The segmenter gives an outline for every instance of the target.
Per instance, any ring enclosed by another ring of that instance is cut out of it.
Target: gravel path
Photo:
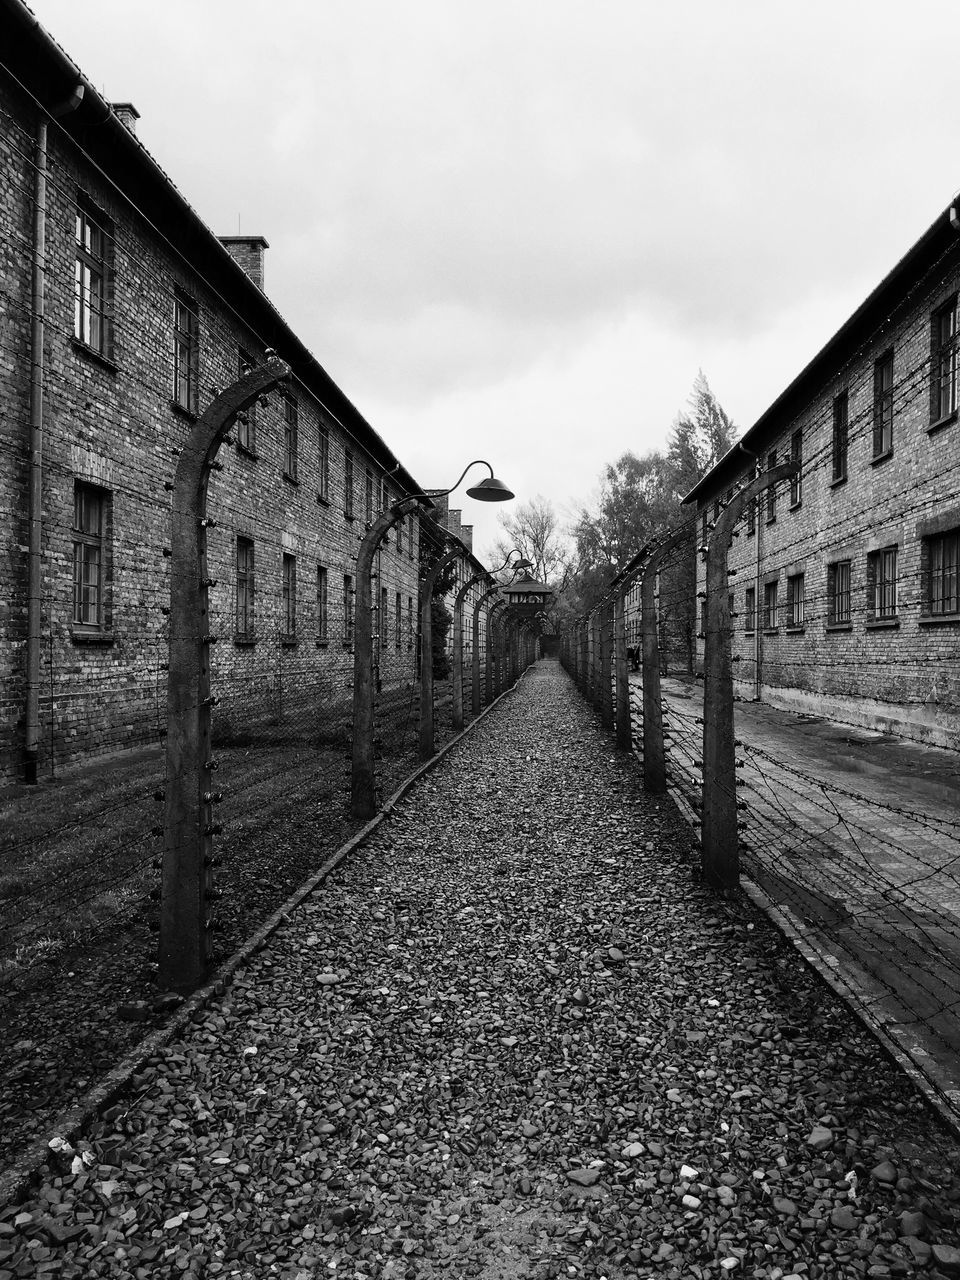
[[[484,724],[413,790],[397,814],[303,906],[219,1001],[137,1078],[129,1100],[112,1109],[25,1203],[0,1214],[0,1280],[10,1276],[115,1277],[466,1277],[765,1277],[954,1276],[960,1269],[960,1149],[876,1047],[748,903],[717,901],[696,879],[688,835],[667,802],[644,796],[633,761],[619,757],[555,662],[542,662]]]

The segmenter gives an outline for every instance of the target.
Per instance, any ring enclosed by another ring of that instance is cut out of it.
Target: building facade
[[[714,521],[730,495],[756,474],[781,461],[796,460],[800,472],[751,503],[737,526],[729,557],[735,688],[740,696],[944,746],[960,748],[960,424],[958,420],[958,292],[960,288],[960,207],[951,204],[802,372],[684,501],[696,505],[699,543],[706,544]],[[703,555],[698,556],[698,594],[704,606],[705,567]],[[702,624],[697,653],[702,667]]]
[[[216,239],[136,138],[136,110],[129,104],[109,104],[18,0],[0,0],[0,286],[3,306],[0,333],[0,509],[3,515],[0,609],[0,779],[22,778],[30,740],[38,769],[158,740],[164,708],[172,478],[191,426],[213,397],[273,350],[291,367],[292,377],[235,422],[208,497],[214,685],[226,718],[263,714],[273,699],[294,688],[328,703],[347,696],[352,685],[355,560],[364,529],[388,503],[421,487],[282,319],[264,292],[265,239],[256,236]],[[394,528],[378,555],[374,582],[378,669],[384,685],[414,680],[420,519],[411,515]]]

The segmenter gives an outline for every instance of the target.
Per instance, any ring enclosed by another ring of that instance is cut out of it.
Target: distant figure
[[[640,651],[639,647],[627,646],[627,658],[632,671],[640,671]]]

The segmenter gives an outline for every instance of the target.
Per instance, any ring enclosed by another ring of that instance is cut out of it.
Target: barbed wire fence
[[[643,672],[632,677],[620,659],[608,671],[605,654],[626,641],[623,606],[654,557],[645,547],[614,583],[607,599],[587,617],[576,619],[562,638],[561,662],[621,745],[636,752],[648,790],[669,790],[696,836],[706,878],[721,887],[743,886],[795,936],[802,950],[865,1020],[953,1123],[960,1123],[960,847],[960,823],[955,806],[931,802],[921,809],[909,802],[909,778],[899,793],[885,784],[851,787],[815,759],[789,752],[778,740],[768,741],[745,703],[736,712],[731,681],[723,714],[729,722],[733,776],[720,776],[710,760],[718,727],[703,704],[703,685],[695,679],[671,680],[661,694],[661,654],[656,618],[642,618]],[[726,572],[708,583],[699,623],[708,665],[720,641],[729,648],[733,628],[744,630],[749,619],[733,607]],[[724,882],[704,838],[704,823],[710,824],[711,791],[726,816],[722,838],[733,850],[733,875]],[[704,559],[731,493],[699,531]],[[740,503],[741,513],[727,522],[727,539],[744,533],[754,495]],[[689,554],[690,519],[677,547],[665,557]],[[807,620],[826,616],[825,604],[814,595]],[[803,474],[830,461],[827,453],[802,463]],[[674,602],[661,592],[658,611]],[[846,662],[852,668],[862,660],[852,655]],[[840,666],[840,654],[823,665]],[[658,778],[657,755],[662,755],[663,771]],[[794,458],[793,475],[802,470]]]

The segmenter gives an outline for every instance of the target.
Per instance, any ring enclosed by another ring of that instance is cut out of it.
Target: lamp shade
[[[492,476],[467,489],[467,495],[479,501],[492,502],[506,501],[514,498],[515,494],[502,482]]]

